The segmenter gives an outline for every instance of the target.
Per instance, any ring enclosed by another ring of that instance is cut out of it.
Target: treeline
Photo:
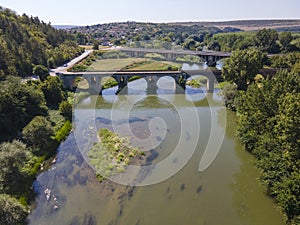
[[[7,75],[24,76],[32,75],[35,66],[40,65],[48,68],[53,68],[64,63],[70,59],[75,57],[83,51],[75,42],[75,38],[66,32],[66,31],[54,29],[51,25],[40,21],[38,17],[29,17],[26,15],[19,16],[14,12],[9,9],[0,7],[0,79],[4,79]]]
[[[300,116],[300,53],[291,53],[281,57],[273,58],[272,64],[282,65],[279,70],[273,77],[258,74],[259,69],[264,65],[264,54],[256,49],[236,51],[229,59],[223,69],[224,78],[231,83],[225,85],[224,89],[222,90],[223,96],[228,107],[237,111],[238,119],[238,127],[237,132],[239,137],[245,148],[255,156],[257,165],[262,173],[261,179],[265,186],[268,194],[273,197],[286,215],[286,224],[293,225],[300,225]]]
[[[265,52],[274,54],[279,53],[284,53],[291,52],[300,51],[300,37],[290,32],[278,32],[272,29],[263,29],[257,32],[249,32],[227,33],[222,33],[212,35],[205,40],[205,44],[209,49],[214,50],[231,51],[249,49],[247,48],[255,47]]]

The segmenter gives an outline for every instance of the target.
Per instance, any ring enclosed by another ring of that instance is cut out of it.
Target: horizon
[[[71,24],[53,24],[51,23],[52,26],[89,26],[100,25],[116,23],[126,23],[130,22],[139,23],[143,23],[148,24],[146,23],[159,24],[165,24],[184,23],[224,23],[237,22],[256,21],[300,21],[300,18],[287,18],[289,19],[283,18],[276,18],[260,19],[254,18],[256,19],[243,19],[229,20],[211,21],[169,21],[165,22],[139,21],[119,21],[107,22],[92,24],[83,25]]]
[[[21,1],[15,0],[2,0],[1,6],[12,10],[21,15],[24,13],[29,16],[37,17],[44,22],[59,25],[82,26],[90,26],[99,24],[114,23],[132,21],[147,23],[172,23],[195,22],[223,22],[253,20],[299,20],[300,16],[298,10],[300,7],[300,1],[295,0],[277,1],[265,0],[267,1],[254,0],[246,3],[239,0],[233,0],[226,2],[218,0],[208,4],[203,0],[174,1],[168,0],[161,2],[158,0],[153,0],[149,2],[145,0],[126,0],[128,1],[116,0],[106,2],[95,0],[91,0],[87,3],[83,4],[80,0],[64,1],[54,0],[50,1],[34,0]]]

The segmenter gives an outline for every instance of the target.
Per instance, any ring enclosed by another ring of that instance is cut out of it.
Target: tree
[[[217,51],[221,51],[221,46],[218,41],[214,40],[213,40],[209,42],[207,46],[209,50]]]
[[[235,51],[232,55],[226,62],[224,66],[223,65],[222,73],[226,81],[233,82],[238,85],[238,90],[246,90],[249,84],[253,82],[255,77],[259,72],[259,71],[263,66],[263,61],[265,57],[265,55],[258,50],[256,49],[248,49],[250,50]]]
[[[47,103],[48,106],[56,108],[58,107],[60,102],[65,98],[65,94],[63,90],[63,86],[61,80],[57,77],[51,77],[49,76],[41,85],[41,89],[45,96]]]
[[[8,195],[1,194],[0,197],[0,225],[21,225],[25,224],[25,221],[28,214],[26,207],[22,206],[16,199],[11,197]]]
[[[40,150],[45,149],[50,146],[51,142],[51,136],[55,135],[54,134],[54,131],[51,125],[51,124],[45,117],[37,116],[25,127],[24,128],[22,132],[23,137],[28,145],[33,146],[33,148]]]
[[[30,160],[33,156],[25,144],[19,141],[14,141],[11,143],[7,142],[0,144],[0,168],[1,166],[0,175],[0,193],[12,194],[16,195],[17,194],[21,194],[27,186],[25,184],[27,183],[30,176],[26,171],[25,167],[26,168]]]
[[[235,102],[235,97],[236,97],[238,93],[237,89],[237,85],[232,83],[225,83],[221,89],[221,94],[225,103],[226,107],[232,110],[234,110],[236,109]]]
[[[257,47],[262,51],[270,53],[279,53],[280,49],[278,43],[277,44],[278,38],[278,34],[275,30],[269,29],[263,29],[256,33],[255,38],[255,42]]]
[[[183,47],[187,49],[194,50],[196,45],[196,42],[192,39],[188,38],[188,40],[187,38],[183,44]]]
[[[33,74],[37,76],[39,76],[40,80],[42,81],[46,80],[48,75],[49,75],[49,71],[48,71],[47,67],[46,67],[42,65],[36,65],[33,70]]]
[[[94,41],[93,44],[93,50],[99,50],[99,42],[98,41]]]
[[[1,95],[0,96],[0,132],[2,137],[14,135],[20,131],[26,124],[30,122],[32,118],[38,115],[45,115],[47,110],[45,98],[42,92],[35,86],[22,82],[19,78],[13,77],[9,77],[4,81],[0,82]]]
[[[59,109],[60,111],[62,116],[63,116],[70,121],[72,121],[73,110],[72,106],[73,105],[68,102],[68,101],[64,101],[59,105]]]
[[[291,43],[293,39],[292,34],[291,32],[284,32],[279,35],[279,40],[281,45],[281,49],[283,52],[287,52],[290,51],[291,47]]]

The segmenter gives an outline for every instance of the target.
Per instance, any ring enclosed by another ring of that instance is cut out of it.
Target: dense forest
[[[62,30],[56,30],[49,24],[42,22],[36,17],[29,17],[26,15],[19,16],[9,9],[3,8],[0,7],[0,80],[9,75],[15,75],[23,77],[32,75],[36,66],[43,66],[47,68],[53,68],[64,63],[75,56],[79,54],[83,51],[74,41],[74,38],[66,32]]]
[[[32,183],[42,167],[45,160],[55,155],[58,145],[71,130],[72,108],[72,94],[64,92],[60,78],[47,76],[50,68],[63,63],[81,53],[82,49],[73,40],[72,36],[65,32],[53,29],[50,24],[41,23],[38,18],[31,18],[25,15],[19,16],[9,9],[0,8],[0,88],[1,92],[0,99],[0,191],[0,225],[25,224],[29,209],[29,205],[33,197]],[[34,74],[39,75],[41,79],[35,81],[21,78]]]

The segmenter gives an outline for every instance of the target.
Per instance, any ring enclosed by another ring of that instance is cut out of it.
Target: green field
[[[180,64],[164,61],[154,61],[150,59],[140,58],[124,58],[120,59],[108,59],[98,60],[91,65],[87,70],[90,71],[144,71],[157,71],[178,70],[179,67],[180,69]]]
[[[98,60],[91,65],[88,69],[88,71],[119,71],[126,67],[126,66],[130,65],[134,63],[144,62],[145,60],[146,59],[136,58],[123,58],[121,59],[108,59]]]

